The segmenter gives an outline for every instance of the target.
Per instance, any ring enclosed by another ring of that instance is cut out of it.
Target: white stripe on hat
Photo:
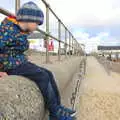
[[[26,15],[18,15],[17,18],[17,20],[24,19],[22,20],[26,20],[30,19],[28,20],[39,21],[43,21],[44,19],[44,17],[38,17],[40,16],[36,17],[38,16]]]

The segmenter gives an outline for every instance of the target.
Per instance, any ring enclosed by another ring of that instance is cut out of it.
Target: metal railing
[[[82,50],[81,44],[79,43],[78,42],[73,35],[64,24],[55,13],[51,8],[49,4],[44,0],[40,0],[44,3],[46,10],[46,14],[45,12],[46,18],[46,31],[44,31],[38,28],[37,31],[40,32],[46,36],[44,39],[45,40],[46,40],[48,45],[49,42],[49,38],[51,38],[57,41],[58,41],[59,45],[58,43],[58,59],[60,62],[61,58],[61,52],[60,54],[61,48],[61,44],[64,44],[65,53],[65,57],[67,57],[67,47],[69,47],[69,56],[71,56],[70,51],[71,49],[73,53],[74,51],[74,55],[76,55],[76,56],[81,54]],[[52,15],[57,19],[58,23],[58,37],[56,37],[51,34],[50,33],[50,28],[49,30],[50,25],[49,16],[51,11]],[[0,9],[0,13],[2,13],[2,14],[7,16],[11,15],[15,15],[14,14],[5,9],[1,8]],[[63,26],[65,30],[65,37],[64,39],[66,40],[62,41],[61,36],[61,26]],[[20,2],[22,1],[18,0],[14,0],[16,1],[15,4],[15,11],[17,11],[20,7]],[[46,50],[46,63],[50,62],[49,61],[49,55],[50,55],[49,53],[48,46],[47,44]],[[69,43],[67,43],[67,33],[69,36]]]

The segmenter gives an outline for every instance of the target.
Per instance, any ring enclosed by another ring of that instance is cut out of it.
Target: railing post
[[[81,51],[82,49],[80,47],[80,42],[78,45],[79,55],[78,53],[79,57],[81,55]]]
[[[59,42],[58,55],[58,61],[62,60],[61,59],[61,40],[60,42],[61,38],[61,23],[59,19],[58,21],[58,36]]]
[[[73,45],[74,55],[75,57],[75,39],[73,39]]]
[[[77,41],[77,56],[79,56],[79,43]]]
[[[74,46],[73,41],[74,39],[72,35],[72,57],[73,55],[73,51],[74,47],[73,44]]]
[[[79,57],[81,53],[80,54],[81,49],[80,48],[80,44],[78,42],[78,49],[79,55],[78,53]]]
[[[20,0],[15,0],[15,13],[17,13],[17,12],[20,7]]]
[[[77,57],[77,43],[75,39],[75,45],[76,55]]]
[[[74,57],[76,55],[76,51],[75,44],[75,38],[74,40]]]
[[[71,55],[71,51],[70,53],[71,49],[71,33],[69,33],[69,58]]]
[[[79,54],[79,43],[77,41],[77,57]]]
[[[65,27],[65,58],[67,58],[67,31]]]
[[[46,7],[46,33],[49,34],[49,8],[47,4]],[[49,61],[49,51],[48,47],[49,43],[49,36],[46,36],[46,44],[47,42],[46,49],[46,63],[50,62]]]

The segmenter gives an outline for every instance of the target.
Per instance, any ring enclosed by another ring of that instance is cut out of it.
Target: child
[[[45,104],[47,107],[49,111],[50,115],[50,120],[72,120],[74,119],[75,111],[72,110],[61,105],[60,97],[59,92],[52,73],[46,69],[38,66],[28,61],[24,54],[24,51],[28,50],[29,46],[29,41],[28,43],[27,37],[31,32],[35,31],[38,25],[42,25],[44,20],[44,16],[43,13],[36,4],[32,2],[28,2],[23,5],[18,11],[16,17],[12,16],[7,17],[3,21],[0,26],[0,73],[0,77],[2,77],[8,75],[18,75],[26,77],[35,82],[41,91],[42,94],[44,98]]]

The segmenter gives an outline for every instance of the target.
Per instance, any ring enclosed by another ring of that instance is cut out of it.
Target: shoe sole
[[[70,115],[71,117],[75,117],[76,116],[76,112]]]

